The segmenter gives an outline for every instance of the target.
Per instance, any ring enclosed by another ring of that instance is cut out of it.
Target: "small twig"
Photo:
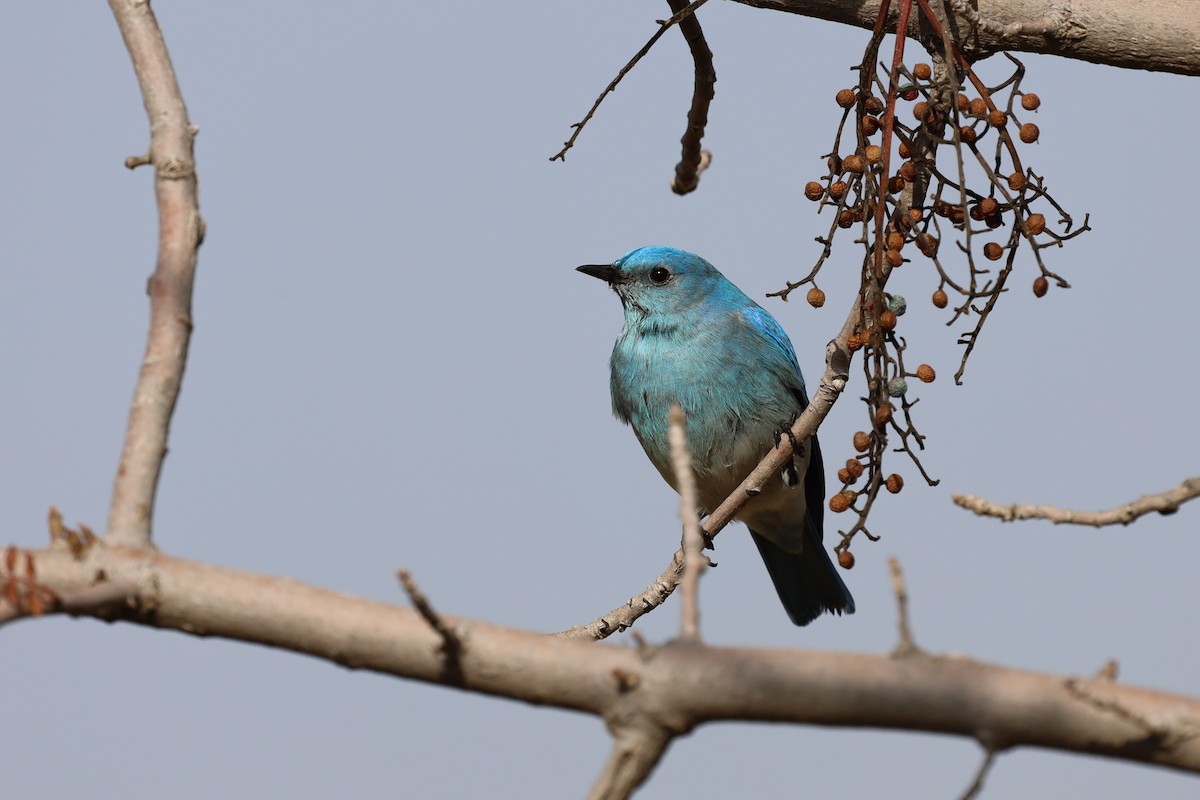
[[[908,594],[899,560],[893,556],[887,560],[894,594],[896,598],[898,614],[898,627],[899,641],[893,652],[893,656],[907,656],[922,653],[921,649],[916,645],[911,629],[908,605]]]
[[[1057,524],[1073,524],[1100,527],[1119,524],[1128,525],[1140,517],[1153,512],[1167,515],[1175,513],[1181,504],[1200,496],[1200,477],[1187,478],[1179,487],[1157,494],[1145,495],[1125,505],[1102,511],[1082,511],[1059,508],[1047,505],[1018,504],[1002,505],[976,496],[966,495],[954,495],[952,499],[954,503],[981,516],[994,517],[1006,522],[1029,519],[1045,519]]]
[[[996,755],[996,750],[989,748],[985,748],[985,753],[982,762],[977,770],[971,783],[960,797],[960,800],[973,800],[983,788],[984,781],[988,773],[994,762]]]
[[[698,581],[703,568],[702,557],[703,544],[700,529],[696,484],[687,443],[685,418],[682,409],[676,404],[672,404],[669,413],[670,428],[668,436],[673,468],[680,497],[680,516],[683,526],[684,567],[681,583],[681,618],[680,639],[696,642],[700,640],[698,592]]]
[[[681,139],[682,150],[681,159],[675,169],[675,176],[671,183],[672,191],[681,196],[697,189],[701,173],[711,164],[711,152],[701,150],[701,143],[707,124],[709,107],[715,95],[716,74],[713,64],[713,54],[706,41],[697,17],[693,13],[680,21],[679,26],[693,57],[695,68],[694,89],[692,101],[687,117],[687,127]],[[687,0],[667,0],[674,14],[682,14],[688,6]]]
[[[186,108],[160,28],[148,2],[132,0],[110,0],[110,5],[128,49],[150,121],[151,139],[145,162],[155,165],[155,191],[160,230],[156,268],[147,285],[151,308],[146,348],[131,404],[124,441],[111,498],[106,536],[108,543],[138,548],[151,548],[151,527],[156,493],[167,446],[169,426],[181,386],[192,328],[191,303],[198,248],[203,237],[203,222],[199,213],[193,142],[196,129],[190,124]]]
[[[680,23],[708,0],[695,0],[691,4],[667,20],[660,20],[658,29],[646,43],[620,71],[607,87],[603,90],[585,116],[581,121],[573,124],[574,132],[566,142],[561,150],[549,159],[565,161],[566,152],[573,147],[576,140],[608,94],[614,91],[621,80],[628,73],[665,33],[671,26]]]
[[[422,617],[439,636],[442,640],[441,650],[444,656],[443,676],[447,682],[456,685],[464,685],[464,677],[461,660],[463,644],[457,632],[447,624],[435,610],[407,570],[399,569],[396,574],[405,592],[415,608]]]

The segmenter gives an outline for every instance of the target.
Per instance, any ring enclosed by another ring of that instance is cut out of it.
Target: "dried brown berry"
[[[864,116],[861,123],[861,127],[865,136],[872,136],[880,129],[880,121],[875,116]]]
[[[1040,128],[1035,124],[1031,122],[1020,125],[1019,136],[1022,142],[1029,143],[1036,142],[1040,134]]]
[[[971,115],[977,117],[984,117],[988,112],[988,107],[986,102],[981,98],[975,98],[970,101],[968,109]]]
[[[1031,111],[1036,110],[1040,105],[1040,97],[1034,93],[1025,93],[1021,98],[1021,105],[1023,109]]]
[[[995,127],[1005,127],[1007,120],[1007,115],[1002,111],[998,109],[989,112],[988,119],[989,124]]]
[[[975,130],[969,126],[962,126],[959,130],[959,135],[960,141],[966,144],[971,144],[975,142],[977,137]]]
[[[919,208],[910,208],[907,213],[909,221],[913,224],[920,222],[923,217],[923,211]]]
[[[894,494],[898,493],[902,490],[904,483],[902,476],[896,473],[892,473],[886,480],[885,484],[888,491]]]
[[[932,301],[936,308],[945,308],[948,303],[948,297],[945,291],[941,289],[937,289],[932,296]]]
[[[901,158],[909,158],[911,154],[911,149],[907,141],[901,140],[898,146],[898,153]]]
[[[897,193],[903,191],[906,184],[906,182],[903,177],[896,175],[889,179],[887,188],[890,193]]]
[[[865,149],[865,153],[866,161],[871,164],[878,163],[882,157],[882,148],[877,145],[868,145]]]
[[[836,103],[841,107],[847,109],[853,106],[856,101],[856,93],[851,89],[847,88],[838,91],[835,97]]]
[[[926,63],[917,63],[913,68],[913,76],[919,80],[927,80],[931,77],[932,73],[930,65]]]
[[[855,558],[851,551],[847,550],[843,550],[838,553],[838,564],[844,569],[848,570],[853,568],[855,564]]]
[[[871,114],[877,114],[884,110],[884,103],[879,98],[872,96],[867,99],[865,103],[865,110]]]
[[[995,229],[1001,227],[1003,224],[1003,218],[1001,214],[997,214],[985,217],[984,221],[989,229]]]
[[[993,198],[984,198],[979,204],[980,211],[985,216],[991,216],[995,214],[999,211],[999,203]]]
[[[875,423],[877,427],[882,427],[888,424],[892,418],[894,410],[890,403],[881,406],[877,408],[874,417]]]
[[[937,239],[928,233],[920,233],[915,238],[915,243],[922,254],[928,257],[934,256],[937,252],[939,243]]]
[[[1003,254],[1003,247],[999,244],[995,242],[990,242],[984,245],[983,252],[984,255],[987,259],[995,261],[1001,258]]]
[[[885,258],[889,266],[893,268],[900,267],[903,263],[903,255],[899,250],[889,249],[885,253]]]
[[[842,162],[840,157],[836,155],[831,155],[827,160],[827,165],[831,173],[836,175],[842,173]]]
[[[847,469],[841,468],[837,474],[838,480],[844,484],[848,484],[851,483],[851,477]]]
[[[1039,213],[1029,214],[1025,221],[1026,228],[1031,235],[1035,235],[1039,234],[1045,230],[1045,217]]]
[[[1049,282],[1045,276],[1038,276],[1033,283],[1033,292],[1036,297],[1042,297],[1048,292]]]
[[[879,323],[882,328],[886,330],[894,330],[898,320],[896,314],[890,310],[885,310],[880,314]]]
[[[870,444],[870,438],[868,433],[864,431],[857,431],[853,437],[853,445],[856,451],[863,452],[869,448]]]
[[[849,509],[852,501],[852,496],[845,493],[840,492],[833,495],[829,501],[829,506],[830,510],[836,513],[840,513]]]
[[[920,121],[924,121],[926,115],[929,109],[929,104],[925,101],[918,101],[913,107],[913,115],[916,120]]]
[[[886,242],[888,249],[901,250],[905,242],[905,235],[893,230],[887,234]]]
[[[857,332],[852,334],[848,337],[847,344],[849,348],[852,352],[859,350],[867,343],[867,335],[862,332]]]
[[[916,177],[917,171],[915,163],[911,161],[906,161],[899,169],[899,175],[907,181],[911,181]]]
[[[847,460],[845,467],[846,470],[852,478],[856,479],[862,476],[864,468],[861,462],[858,459],[852,458]]]
[[[961,114],[966,114],[969,110],[969,106],[970,102],[966,96],[962,94],[958,94],[956,103],[958,109]]]
[[[922,364],[918,366],[916,373],[917,377],[924,383],[930,383],[934,381],[936,377],[935,371],[930,364]]]
[[[964,222],[965,215],[962,206],[953,206],[950,210],[950,217],[951,222],[957,225]]]
[[[806,298],[809,304],[815,308],[819,308],[823,306],[826,299],[826,295],[822,290],[815,286],[813,286],[808,292]]]
[[[851,209],[843,209],[839,214],[837,220],[837,224],[840,228],[847,229],[851,227],[856,222],[856,215]]]
[[[843,158],[842,163],[845,170],[851,173],[860,174],[864,171],[864,164],[862,156],[855,154],[850,154]]]
[[[977,205],[972,206],[969,213],[972,219],[978,221],[982,221],[986,216],[978,203]]]
[[[847,190],[847,183],[839,181],[830,185],[828,192],[830,198],[834,200],[840,200]]]
[[[1022,191],[1026,185],[1026,179],[1023,173],[1015,172],[1008,176],[1007,180],[1009,188],[1014,191]]]
[[[814,181],[810,181],[806,183],[804,191],[805,196],[809,199],[815,201],[819,200],[824,194],[824,187],[818,182]]]

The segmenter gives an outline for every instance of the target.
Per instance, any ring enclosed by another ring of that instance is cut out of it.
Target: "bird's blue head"
[[[662,314],[680,313],[711,300],[728,300],[745,299],[741,292],[707,261],[694,254],[665,246],[649,246],[630,251],[610,265],[585,265],[577,268],[580,272],[606,281],[620,297],[628,318],[640,318]]]

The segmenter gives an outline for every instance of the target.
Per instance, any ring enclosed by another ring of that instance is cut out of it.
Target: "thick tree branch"
[[[150,546],[151,526],[156,490],[167,448],[168,428],[180,389],[192,327],[191,304],[197,250],[203,237],[203,222],[199,214],[193,142],[196,131],[189,118],[159,26],[147,0],[110,0],[110,5],[127,46],[142,93],[152,135],[148,155],[130,160],[131,168],[147,162],[155,166],[155,191],[159,220],[158,262],[146,288],[151,300],[150,322],[145,353],[130,409],[124,443],[113,489],[107,531],[109,543],[135,547]]]
[[[1028,745],[1092,754],[1200,773],[1200,699],[1118,684],[1107,679],[1073,678],[1015,670],[957,657],[912,656],[904,658],[846,653],[750,648],[718,648],[680,641],[648,651],[558,639],[463,618],[442,617],[461,639],[461,687],[469,691],[601,715],[613,728],[650,726],[672,737],[703,723],[724,720],[766,721],[939,732],[970,737],[995,750]],[[69,613],[255,643],[310,655],[350,667],[447,685],[442,638],[417,611],[345,595],[281,578],[273,578],[169,557],[161,553],[97,545],[78,557],[63,547],[31,552],[40,584],[61,597],[111,581],[137,590],[123,602]]]
[[[974,60],[1002,50],[1048,54],[1125,68],[1200,75],[1200,6],[1191,0],[1158,0],[1134,3],[1109,0],[980,0],[973,4],[977,10],[976,24],[959,15],[964,51]],[[868,29],[875,25],[880,0],[736,0],[750,6],[778,10]],[[924,41],[915,16],[908,35]]]
[[[1045,519],[1057,524],[1074,524],[1101,527],[1119,524],[1127,526],[1140,517],[1153,512],[1167,515],[1175,513],[1181,504],[1200,496],[1200,476],[1185,479],[1180,486],[1162,493],[1145,495],[1131,502],[1113,509],[1101,511],[1082,511],[1059,508],[1047,505],[1019,504],[1002,505],[976,496],[966,495],[954,495],[952,499],[954,503],[981,516],[995,517],[1007,522],[1030,519]]]

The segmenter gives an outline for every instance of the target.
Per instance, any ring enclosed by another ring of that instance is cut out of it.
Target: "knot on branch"
[[[185,159],[169,159],[157,166],[157,178],[164,180],[181,180],[195,177],[195,165],[193,161]]]

